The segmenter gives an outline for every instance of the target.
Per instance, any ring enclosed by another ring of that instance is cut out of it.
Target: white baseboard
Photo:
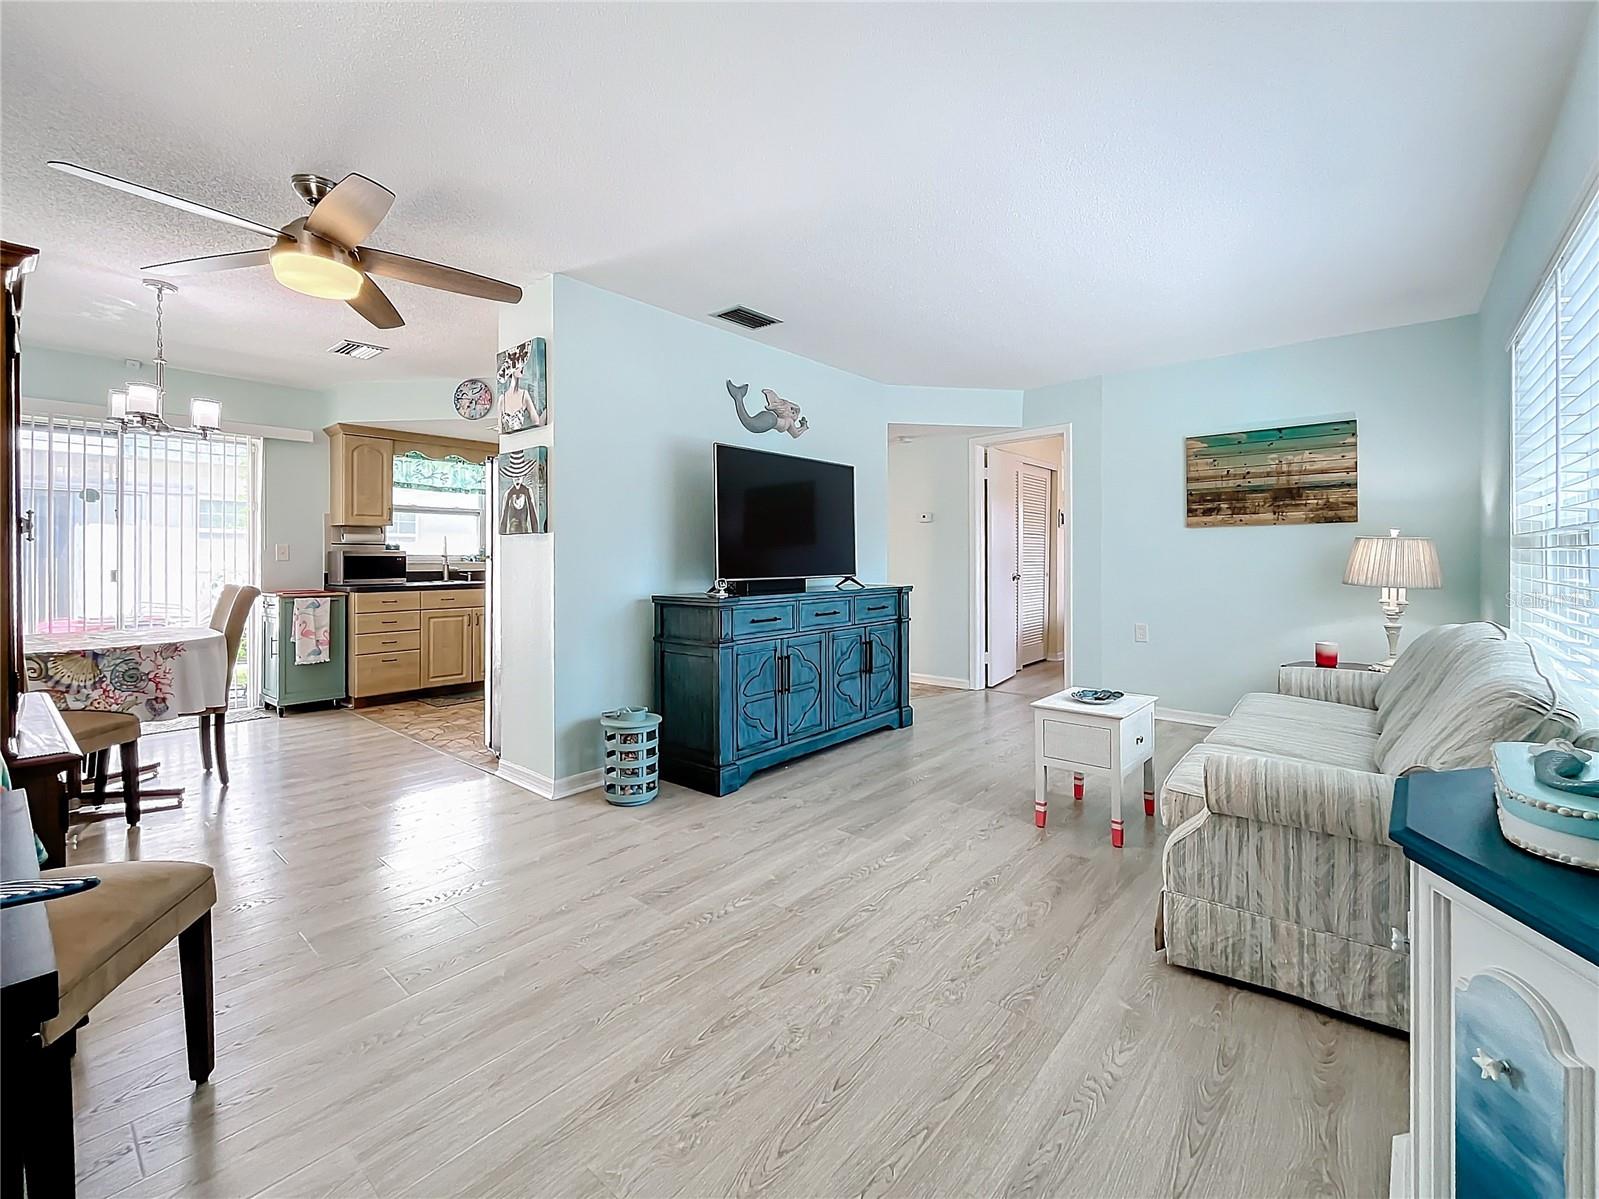
[[[939,676],[915,673],[909,673],[909,680],[913,683],[944,688],[967,690],[972,688],[969,679],[949,676]]]
[[[1156,703],[1156,718],[1173,722],[1214,728],[1226,720],[1225,716],[1169,707]]]
[[[548,799],[560,799],[599,787],[601,780],[601,771],[596,769],[556,779],[502,760],[495,772],[497,776],[518,787]]]

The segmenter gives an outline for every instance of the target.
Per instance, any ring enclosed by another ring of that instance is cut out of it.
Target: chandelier
[[[108,396],[108,419],[124,428],[135,427],[154,432],[191,434],[206,438],[221,427],[221,403],[209,398],[195,397],[190,400],[190,428],[174,427],[164,419],[163,408],[166,398],[164,373],[166,364],[163,335],[163,303],[166,293],[179,290],[172,284],[158,279],[144,279],[143,284],[156,293],[156,330],[155,381],[129,381],[121,387],[110,389]]]

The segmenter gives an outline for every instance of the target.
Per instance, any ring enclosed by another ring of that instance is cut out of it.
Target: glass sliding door
[[[256,583],[259,576],[260,440],[225,433],[207,438],[121,429],[100,422],[55,416],[24,416],[19,433],[19,478],[23,513],[32,513],[33,539],[23,539],[22,612],[25,633],[207,625],[217,594],[225,583]],[[250,622],[230,696],[230,707],[255,706],[258,690],[252,671],[254,622]]]

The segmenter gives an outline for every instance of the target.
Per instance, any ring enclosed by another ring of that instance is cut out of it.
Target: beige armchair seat
[[[1575,736],[1591,719],[1524,640],[1486,622],[1436,627],[1416,640],[1387,674],[1288,667],[1279,672],[1278,694],[1246,694],[1223,723],[1179,761],[1162,784],[1160,816],[1171,832],[1164,849],[1161,925],[1156,940],[1169,962],[1286,993],[1396,1029],[1408,1026],[1408,961],[1403,934],[1408,912],[1408,878],[1403,855],[1387,836],[1394,782],[1414,770],[1449,770],[1488,765],[1493,743]]]

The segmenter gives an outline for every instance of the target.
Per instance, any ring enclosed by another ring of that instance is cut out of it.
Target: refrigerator
[[[495,757],[501,755],[501,716],[500,712],[501,660],[500,650],[502,605],[500,588],[502,535],[499,530],[505,495],[505,485],[501,479],[497,455],[486,460],[484,509],[486,525],[484,540],[485,551],[484,586],[485,590],[484,649],[485,676],[484,681],[484,742]]]

